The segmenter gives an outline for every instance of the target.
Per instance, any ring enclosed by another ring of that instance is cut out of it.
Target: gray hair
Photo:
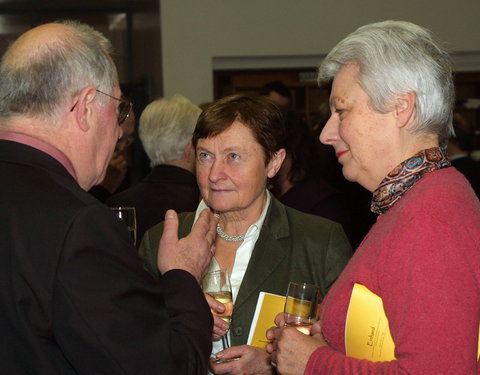
[[[181,159],[184,148],[191,139],[198,117],[202,111],[199,107],[193,104],[186,98],[180,94],[176,94],[170,99],[158,99],[152,102],[145,108],[140,117],[139,122],[139,136],[142,142],[144,148],[151,162],[152,167],[169,161]]]
[[[439,136],[440,143],[443,147],[450,136],[454,134],[452,123],[452,113],[454,102],[454,90],[451,64],[449,56],[429,30],[409,22],[399,21],[384,21],[363,26],[359,28],[336,45],[321,64],[318,77],[319,84],[332,81],[340,69],[347,64],[356,64],[359,69],[359,83],[370,99],[372,107],[377,111],[385,113],[390,109],[395,95],[412,92],[416,93],[416,118],[417,122],[413,133],[433,133]]]
[[[18,52],[13,42],[3,57],[0,66],[0,117],[8,118],[17,115],[39,116],[56,122],[66,102],[88,85],[93,85],[98,89],[107,93],[112,93],[114,85],[118,85],[118,77],[116,68],[110,54],[112,50],[111,43],[99,32],[87,25],[74,21],[59,21],[70,29],[53,39],[39,46],[34,46],[31,50]],[[100,104],[105,104],[108,98],[99,97]]]

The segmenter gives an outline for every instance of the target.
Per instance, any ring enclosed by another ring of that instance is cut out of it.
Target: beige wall
[[[455,53],[455,63],[458,70],[480,70],[480,1],[472,0],[311,0],[160,0],[164,95],[169,96],[179,92],[198,104],[213,99],[213,68],[276,67],[305,67],[306,62],[314,67],[336,42],[359,26],[367,23],[389,19],[408,20],[422,25],[432,30],[443,40],[447,42],[449,49]]]

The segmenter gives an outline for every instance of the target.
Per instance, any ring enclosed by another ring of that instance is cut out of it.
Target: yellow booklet
[[[282,296],[265,292],[260,292],[259,295],[255,312],[252,322],[247,343],[247,344],[264,349],[269,342],[266,337],[266,331],[270,328],[275,325],[274,321],[277,314],[284,311],[285,300],[285,296]]]
[[[395,346],[389,330],[388,321],[384,311],[382,299],[367,288],[361,284],[355,283],[352,293],[348,310],[347,315],[345,331],[345,341],[346,355],[351,357],[373,361],[373,362],[395,360],[394,351]],[[480,359],[480,327],[479,330],[479,337],[478,356]]]
[[[394,354],[394,343],[389,330],[388,321],[384,311],[382,299],[367,288],[361,284],[355,283],[353,288],[347,315],[345,331],[345,347],[347,356],[362,359],[367,359],[371,361],[389,361],[395,359]]]

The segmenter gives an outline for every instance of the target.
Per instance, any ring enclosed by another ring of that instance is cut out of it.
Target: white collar
[[[257,221],[252,224],[248,229],[245,235],[245,239],[252,235],[258,230],[261,228],[265,219],[268,208],[270,206],[271,200],[271,193],[267,190],[266,189],[267,198],[261,214]],[[194,223],[198,218],[198,217],[202,211],[206,208],[210,208],[206,205],[204,199],[202,199],[199,204],[196,211],[195,216]]]

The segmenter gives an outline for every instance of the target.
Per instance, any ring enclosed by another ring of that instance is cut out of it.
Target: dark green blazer
[[[253,251],[236,300],[231,329],[231,337],[232,345],[246,344],[258,297],[260,291],[285,295],[289,281],[306,282],[320,286],[322,297],[337,278],[352,255],[351,247],[341,225],[321,217],[303,213],[288,207],[273,198]],[[158,277],[156,262],[159,240],[163,231],[163,222],[147,231],[140,246],[140,254],[148,270]],[[191,231],[195,213],[180,214],[179,237],[185,236]]]

